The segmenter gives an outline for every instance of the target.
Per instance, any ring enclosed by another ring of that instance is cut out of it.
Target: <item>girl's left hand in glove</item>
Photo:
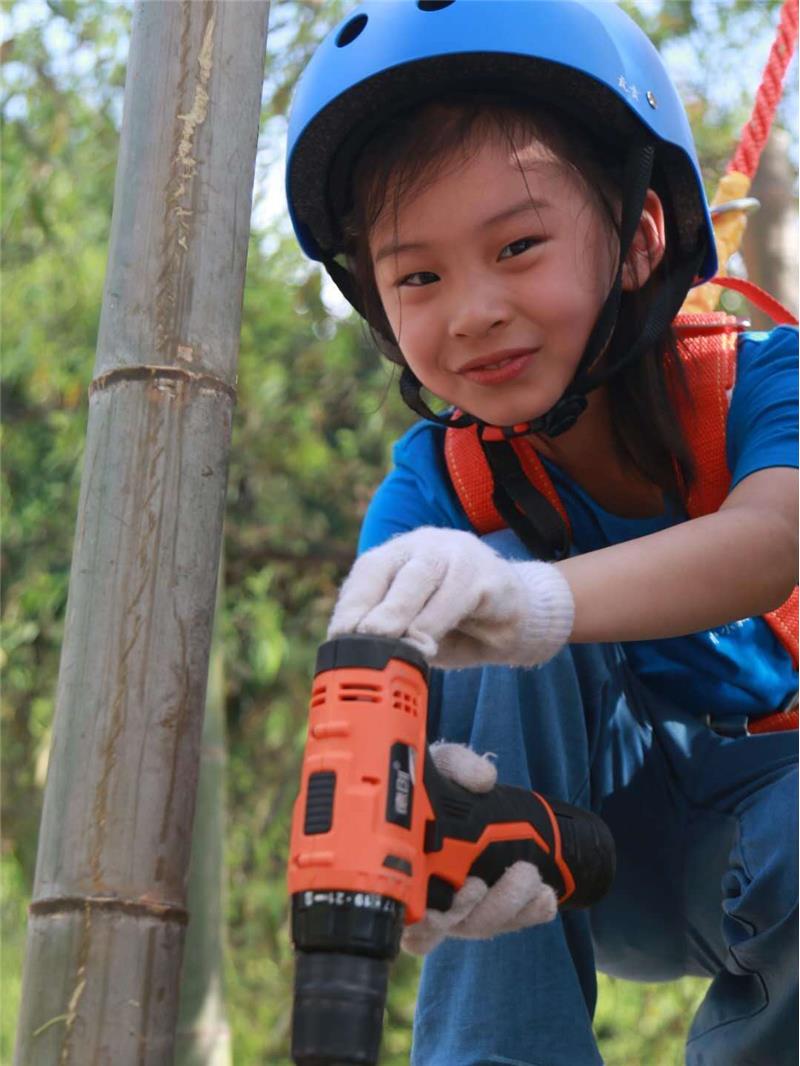
[[[359,633],[401,638],[416,646],[434,666],[462,667],[493,663],[532,667],[548,660],[560,650],[570,635],[574,618],[574,602],[568,583],[559,570],[549,563],[506,560],[472,533],[423,526],[367,552],[357,560],[342,587],[328,630],[328,637]]]
[[[480,877],[468,877],[456,894],[448,911],[428,909],[421,920],[406,927],[402,935],[401,946],[410,954],[425,955],[447,937],[466,939],[487,939],[505,933],[553,920],[557,912],[557,899],[553,889],[544,883],[536,866],[530,862],[518,861],[509,867],[491,889]],[[489,759],[460,744],[438,742],[430,747],[430,755],[440,773],[474,792],[489,792],[496,783],[496,769]]]

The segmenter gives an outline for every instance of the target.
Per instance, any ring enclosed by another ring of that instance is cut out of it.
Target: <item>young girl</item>
[[[448,913],[433,911],[406,932],[406,947],[426,954],[416,1014],[413,1061],[420,1066],[587,1066],[601,1061],[592,1035],[596,969],[640,981],[706,974],[712,983],[688,1035],[687,1062],[700,1066],[782,1066],[796,1061],[796,734],[794,649],[771,613],[793,592],[796,554],[796,329],[734,338],[730,380],[706,393],[671,325],[690,287],[711,277],[716,267],[712,230],[688,124],[656,51],[615,4],[585,0],[377,0],[358,9],[320,46],[298,87],[290,129],[287,193],[298,238],[308,255],[321,261],[400,367],[403,398],[424,417],[395,446],[395,466],[372,500],[362,532],[359,558],[342,589],[330,630],[403,636],[437,665],[428,721],[437,764],[467,787],[486,788],[497,778],[598,810],[616,838],[618,875],[608,897],[590,911],[559,914],[532,867],[516,863],[490,891],[470,877]],[[697,434],[717,417],[724,492],[708,506],[707,450]],[[438,415],[422,400],[421,386],[454,408]]]

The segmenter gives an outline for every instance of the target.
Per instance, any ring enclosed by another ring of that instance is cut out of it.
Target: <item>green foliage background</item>
[[[288,823],[300,765],[310,673],[338,585],[348,569],[366,502],[389,465],[391,443],[409,423],[388,368],[375,356],[356,321],[333,317],[323,299],[319,273],[302,260],[281,216],[256,228],[251,238],[242,330],[240,379],[226,519],[224,592],[219,627],[224,651],[228,760],[227,994],[236,1063],[286,1062],[291,965],[284,884]],[[0,1062],[10,1062],[19,994],[26,903],[32,883],[85,430],[87,388],[91,379],[110,221],[130,6],[101,0],[7,0],[2,5],[12,31],[2,45],[3,438],[2,651],[3,830],[2,859],[3,992],[0,998]],[[696,78],[683,86],[710,183],[722,171],[755,87],[734,78],[739,48],[758,40],[765,56],[778,1],[721,0],[715,5],[668,0],[626,5],[661,45],[685,47],[696,59]],[[664,986],[636,986],[602,977],[596,1033],[608,1066],[679,1063],[688,1022],[706,983],[691,979]],[[278,153],[289,91],[312,46],[343,9],[340,1],[280,0],[273,4],[259,169],[262,179]],[[418,963],[403,956],[394,969],[383,1060],[389,1066],[407,1062]],[[709,70],[729,80],[727,96],[710,93]]]

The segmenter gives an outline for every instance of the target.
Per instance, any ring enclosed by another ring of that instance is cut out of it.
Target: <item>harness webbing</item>
[[[677,325],[679,352],[688,388],[689,398],[676,388],[677,382],[671,382],[681,428],[695,466],[695,477],[687,492],[678,465],[674,464],[687,513],[692,518],[716,512],[725,500],[730,482],[726,453],[726,429],[729,400],[735,381],[737,342],[736,321],[734,317],[717,313],[682,315]],[[726,328],[724,332],[708,334],[703,327],[722,323]]]

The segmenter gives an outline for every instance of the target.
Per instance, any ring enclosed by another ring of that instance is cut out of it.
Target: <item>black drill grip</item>
[[[562,908],[585,907],[597,902],[610,888],[615,868],[615,852],[613,839],[605,823],[593,813],[518,787],[499,785],[484,793],[473,792],[444,777],[436,768],[428,750],[423,781],[434,812],[434,820],[428,824],[425,846],[426,852],[446,851],[448,839],[475,843],[475,856],[468,873],[493,885],[512,864],[521,860],[535,864],[544,882],[553,888]],[[447,909],[459,884],[445,876],[434,876],[429,884],[428,905],[441,910]],[[524,823],[526,828],[518,838],[507,840],[492,839],[492,828],[509,823]],[[479,845],[480,839],[488,829],[490,842]]]

